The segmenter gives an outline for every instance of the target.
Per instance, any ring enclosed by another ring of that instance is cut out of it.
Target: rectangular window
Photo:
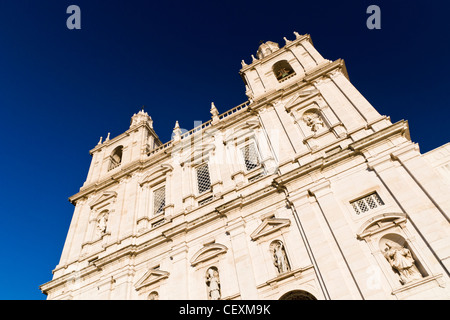
[[[211,189],[210,175],[209,170],[208,163],[205,163],[196,168],[197,181],[198,189],[199,194],[210,191]]]
[[[153,192],[153,214],[156,215],[160,214],[164,212],[165,202],[165,186],[162,187],[157,189]]]
[[[247,172],[259,166],[259,159],[255,144],[251,143],[241,148],[241,150],[246,168]]]
[[[351,204],[356,214],[360,215],[358,214],[364,213],[384,205],[384,203],[382,200],[376,192],[374,192],[360,199],[351,202]]]

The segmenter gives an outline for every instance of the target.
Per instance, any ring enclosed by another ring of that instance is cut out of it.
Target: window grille
[[[384,205],[384,203],[377,193],[375,192],[371,194],[360,199],[351,202],[351,204],[356,214],[360,215],[358,214],[364,213]]]
[[[244,159],[245,164],[247,171],[249,171],[259,166],[259,160],[257,151],[254,143],[250,143],[252,144],[247,145],[241,149]]]
[[[211,186],[209,170],[208,163],[205,163],[196,168],[197,177],[197,181],[199,195],[200,194],[211,190]]]
[[[164,212],[165,202],[165,186],[162,187],[158,189],[153,192],[153,205],[154,203],[153,210],[153,214],[156,215],[160,214]]]

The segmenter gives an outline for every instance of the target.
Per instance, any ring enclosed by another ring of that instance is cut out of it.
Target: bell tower
[[[281,49],[277,43],[270,41],[261,44],[257,51],[256,57],[252,55],[252,62],[248,66],[243,59],[240,74],[246,86],[246,94],[250,100],[257,100],[265,95],[277,90],[283,86],[290,82],[294,83],[316,68],[321,66],[330,62],[322,57],[320,53],[313,47],[310,35],[301,35],[294,31],[295,39],[292,41],[284,38],[286,45]]]
[[[84,186],[103,179],[109,174],[119,170],[134,162],[144,158],[153,149],[162,144],[162,143],[153,128],[153,120],[142,108],[139,112],[134,114],[131,119],[129,129],[117,137],[110,139],[109,132],[105,141],[100,140],[96,146],[90,152],[92,159],[91,164],[86,181]]]

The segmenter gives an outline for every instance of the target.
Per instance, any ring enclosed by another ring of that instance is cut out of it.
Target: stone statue
[[[108,215],[109,214],[105,213],[97,220],[97,236],[100,237],[104,234],[106,233],[107,225]]]
[[[405,247],[400,246],[389,243],[386,244],[384,255],[392,267],[393,269],[397,271],[400,277],[400,281],[402,285],[408,282],[418,279],[423,278],[420,272],[415,265],[415,262],[411,254],[410,250]]]
[[[208,295],[210,300],[220,300],[221,295],[220,286],[219,273],[217,269],[213,268],[209,268],[207,271],[206,278],[206,283],[208,287]]]
[[[311,112],[304,114],[303,119],[303,121],[306,123],[308,127],[311,127],[311,129],[313,132],[317,132],[318,130],[324,126],[324,124],[319,114],[318,114],[314,112]]]
[[[272,248],[273,252],[273,260],[274,264],[277,268],[279,273],[282,274],[282,273],[290,271],[290,267],[287,258],[283,243],[280,241],[276,241]]]

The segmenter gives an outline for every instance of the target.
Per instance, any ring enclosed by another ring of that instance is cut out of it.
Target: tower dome
[[[267,41],[267,42],[261,44],[258,49],[257,54],[258,59],[261,59],[265,57],[278,50],[279,50],[279,44],[271,41]]]

